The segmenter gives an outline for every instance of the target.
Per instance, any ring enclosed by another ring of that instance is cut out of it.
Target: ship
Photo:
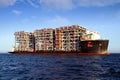
[[[87,56],[92,55],[109,55],[108,48],[109,40],[107,39],[102,39],[100,38],[100,34],[98,32],[90,31],[84,27],[77,25],[74,25],[70,26],[66,26],[54,29],[43,29],[35,30],[34,33],[21,31],[17,32],[15,32],[15,47],[14,45],[13,50],[8,53],[19,54],[31,54],[48,55],[56,55],[61,56],[65,55],[70,56],[89,55]]]

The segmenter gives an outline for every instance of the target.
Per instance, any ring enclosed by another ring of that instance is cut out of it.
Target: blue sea
[[[24,55],[15,54],[1,53],[0,56],[0,80],[120,80],[120,54],[114,54],[114,53],[107,56],[61,56],[35,55],[24,54]]]

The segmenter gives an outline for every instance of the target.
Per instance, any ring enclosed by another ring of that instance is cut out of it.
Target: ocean
[[[0,80],[120,80],[120,54],[114,54],[114,53],[107,56],[61,56],[35,55],[23,54],[25,55],[2,53],[0,55]]]

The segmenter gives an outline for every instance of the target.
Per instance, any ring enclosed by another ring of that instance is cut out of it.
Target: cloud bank
[[[73,6],[72,0],[63,0],[65,1],[59,0],[41,0],[40,3],[42,6],[43,7],[50,9],[71,9]]]
[[[86,6],[84,7],[91,6],[101,7],[117,4],[115,3],[120,3],[120,0],[73,0],[71,1],[76,1],[74,2],[78,5],[76,6]]]
[[[25,2],[32,6],[36,8],[41,7],[49,9],[71,9],[81,7],[101,7],[108,6],[120,3],[120,0],[0,0],[0,6],[7,6],[14,5],[17,1],[21,2],[21,5],[24,1]]]
[[[71,9],[81,7],[102,7],[112,5],[119,3],[120,3],[120,0],[63,0],[65,1],[59,0],[40,0],[40,4],[44,7],[48,8],[49,10],[49,8],[54,9]]]
[[[0,0],[0,6],[7,6],[14,5],[17,0]]]

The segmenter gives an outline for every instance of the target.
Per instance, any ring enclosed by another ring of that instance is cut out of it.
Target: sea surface
[[[115,54],[113,53],[108,56],[61,56],[35,55],[24,54],[24,55],[15,54],[1,53],[0,56],[0,80],[120,80],[120,54]]]

